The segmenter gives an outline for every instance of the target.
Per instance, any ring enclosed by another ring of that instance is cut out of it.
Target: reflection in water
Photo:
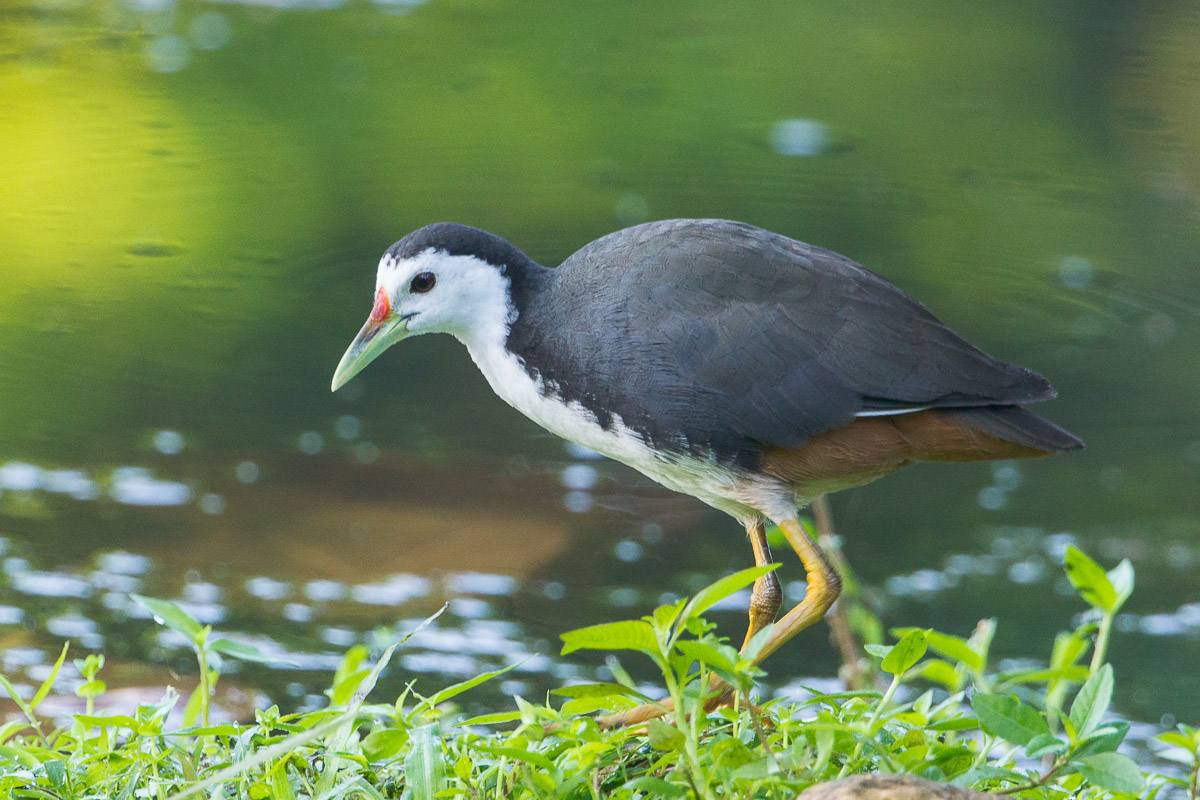
[[[588,450],[543,436],[493,398],[452,341],[395,354],[332,398],[328,374],[361,316],[380,251],[406,231],[441,218],[500,231],[549,265],[618,225],[673,216],[738,217],[848,254],[907,288],[970,338],[1050,376],[1063,396],[1049,413],[1086,438],[1088,451],[1056,462],[913,470],[833,500],[846,552],[891,624],[931,625],[964,635],[981,616],[999,615],[998,655],[1030,660],[1079,612],[1058,564],[1070,542],[1109,563],[1131,557],[1140,579],[1113,643],[1122,711],[1143,719],[1200,713],[1198,694],[1182,680],[1200,656],[1200,437],[1194,390],[1200,383],[1200,296],[1195,277],[1200,149],[1194,20],[1175,7],[1034,15],[930,0],[895,9],[768,4],[751,16],[732,3],[692,7],[686,24],[649,25],[636,2],[504,9],[417,2],[107,0],[91,4],[15,1],[0,5],[0,33],[13,57],[0,60],[0,250],[0,664],[28,697],[66,639],[152,673],[128,678],[130,690],[194,674],[187,646],[155,627],[130,592],[173,598],[200,620],[279,656],[276,666],[236,665],[236,680],[289,707],[316,706],[345,647],[386,642],[448,601],[451,609],[401,653],[383,688],[396,693],[415,674],[429,691],[455,677],[523,660],[519,675],[463,696],[477,710],[512,706],[503,693],[534,692],[606,672],[598,662],[558,660],[557,634],[572,627],[643,614],[751,561],[743,537],[714,512],[665,494]],[[833,655],[815,632],[768,663],[781,692],[837,673]],[[741,594],[716,613],[731,638],[745,625]],[[790,553],[778,553],[789,599],[805,591]],[[488,36],[462,37],[464,18]]]
[[[191,646],[181,635],[151,624],[149,611],[130,600],[129,593],[149,591],[171,598],[196,619],[271,656],[271,668],[233,663],[226,665],[285,705],[304,709],[325,703],[321,692],[346,648],[357,643],[380,647],[400,632],[414,628],[429,609],[448,601],[449,613],[413,636],[384,681],[392,689],[419,675],[424,687],[519,663],[511,680],[480,689],[469,703],[480,710],[502,702],[499,694],[541,692],[570,682],[607,676],[607,668],[558,660],[552,638],[585,608],[585,619],[610,619],[639,613],[658,603],[674,602],[705,581],[704,574],[670,576],[650,588],[597,582],[582,591],[559,582],[474,571],[435,574],[395,573],[371,581],[352,583],[324,578],[296,580],[288,575],[223,573],[223,578],[190,574],[180,585],[150,555],[124,550],[101,551],[72,571],[50,570],[25,558],[22,544],[4,541],[3,581],[0,585],[0,641],[30,641],[5,647],[1,663],[25,694],[46,675],[57,645],[40,637],[32,641],[19,632],[29,628],[74,641],[79,648],[113,651],[117,643],[170,668],[188,663]],[[1075,594],[1057,566],[1068,546],[1080,543],[1075,534],[999,526],[986,536],[987,552],[946,554],[939,569],[925,568],[881,580],[887,604],[912,603],[951,608],[999,581],[1068,603]],[[1143,575],[1165,570],[1183,574],[1200,560],[1196,541],[1175,540],[1153,548],[1140,539],[1112,536],[1100,542],[1103,558],[1132,557]],[[1121,614],[1115,625],[1126,636],[1200,638],[1200,603],[1191,600],[1172,610]],[[649,523],[636,536],[618,540],[593,568],[606,573],[651,557],[664,538],[662,526]],[[557,470],[559,483],[594,488],[601,482],[596,468],[575,460]],[[739,624],[749,599],[745,590],[718,603],[712,610],[726,627]],[[30,477],[52,473],[27,465],[7,469],[8,483],[30,493],[45,484]],[[788,677],[773,689],[778,696],[795,697],[803,685],[829,689],[826,679]],[[1012,464],[993,468],[993,488],[1009,493],[1023,483]],[[524,609],[524,618],[552,620],[549,630],[514,621],[513,606]],[[801,579],[784,584],[786,596],[797,601],[806,591]]]
[[[826,152],[830,145],[830,135],[826,126],[819,122],[805,119],[788,119],[779,122],[771,129],[770,140],[772,148],[781,155],[790,156],[816,156]]]

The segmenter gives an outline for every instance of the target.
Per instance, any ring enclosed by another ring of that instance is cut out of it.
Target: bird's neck
[[[513,326],[519,324],[537,324],[530,318],[540,299],[544,302],[556,272],[527,259],[506,267],[493,290],[494,296],[489,302],[485,303],[467,328],[454,334],[467,348],[472,358],[496,393],[509,402],[514,402],[507,396],[513,376],[511,365],[520,363],[519,355],[509,351],[508,344]]]

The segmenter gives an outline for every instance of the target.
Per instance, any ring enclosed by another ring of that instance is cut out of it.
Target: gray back
[[[766,447],[799,447],[814,435],[850,423],[859,412],[920,406],[962,407],[1033,402],[1053,396],[1046,381],[1031,371],[996,360],[965,342],[894,285],[842,256],[746,224],[719,220],[675,220],[643,224],[602,237],[574,254],[556,270],[514,279],[514,294],[521,312],[510,333],[509,347],[524,359],[527,368],[568,401],[578,401],[607,426],[615,415],[661,449],[712,453],[722,460],[752,466]],[[537,285],[538,302],[526,303],[525,285]]]

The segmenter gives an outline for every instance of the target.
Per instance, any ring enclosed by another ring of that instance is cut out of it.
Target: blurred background
[[[679,1],[499,2],[492,0],[6,0],[0,10],[0,668],[30,693],[68,637],[75,655],[103,649],[110,688],[187,686],[195,670],[190,652],[128,599],[130,591],[174,599],[199,619],[288,660],[284,666],[231,665],[221,703],[314,707],[346,647],[384,641],[449,601],[450,610],[399,654],[382,694],[413,680],[422,691],[522,658],[521,668],[463,698],[470,709],[491,709],[606,670],[599,661],[560,659],[557,634],[574,627],[641,615],[753,561],[742,531],[731,519],[547,435],[493,396],[459,344],[442,336],[398,346],[335,396],[328,389],[334,365],[370,309],[376,262],[387,245],[421,224],[448,219],[498,232],[548,266],[600,235],[643,220],[693,216],[736,218],[842,252],[894,281],[985,351],[1045,373],[1062,398],[1038,409],[1088,442],[1085,452],[1038,462],[917,467],[831,500],[844,549],[889,625],[933,626],[965,636],[982,616],[999,618],[995,653],[1015,664],[1048,657],[1051,639],[1082,611],[1058,564],[1072,542],[1108,566],[1130,557],[1139,580],[1111,644],[1121,713],[1154,725],[1200,717],[1200,279],[1200,6],[1193,2],[840,3]],[[830,681],[838,666],[825,631],[815,627],[768,661],[772,689]],[[724,632],[741,641],[744,597],[716,614]],[[779,552],[790,598],[803,595],[800,563]]]

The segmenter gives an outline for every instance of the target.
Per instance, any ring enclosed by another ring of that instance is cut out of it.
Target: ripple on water
[[[320,433],[313,431],[309,431],[300,434],[297,440],[297,448],[303,453],[307,455],[315,455],[321,452],[324,446],[324,440]]]
[[[119,503],[136,506],[178,506],[191,502],[192,490],[185,484],[179,482],[154,478],[146,468],[128,466],[115,469],[111,477],[110,496]]]
[[[44,486],[45,490],[49,492],[68,495],[78,500],[93,500],[98,498],[100,493],[98,485],[85,472],[78,470],[63,469],[46,472]]]
[[[290,621],[298,623],[306,623],[311,621],[313,616],[313,611],[310,607],[301,603],[287,603],[282,610],[282,614],[284,618]]]
[[[479,619],[488,617],[492,612],[491,604],[478,598],[460,597],[451,601],[449,611],[460,619]]]
[[[769,139],[772,149],[782,155],[794,157],[812,157],[820,155],[828,151],[832,143],[832,138],[829,128],[821,122],[809,119],[793,119],[780,120],[771,130]]]
[[[568,489],[586,491],[595,487],[599,479],[599,474],[595,467],[588,464],[572,464],[565,467],[560,474],[560,479],[563,486]]]
[[[0,655],[0,661],[3,665],[5,670],[14,671],[26,667],[43,663],[46,659],[45,653],[39,648],[20,646],[6,648]]]
[[[501,595],[508,595],[513,593],[519,588],[519,583],[516,578],[506,575],[470,572],[451,574],[446,579],[446,585],[452,592],[462,594]]]
[[[151,559],[144,555],[118,550],[101,554],[97,559],[98,568],[105,572],[128,575],[142,575],[149,571],[152,564]]]
[[[292,592],[291,584],[265,576],[258,576],[248,579],[245,583],[245,588],[248,593],[261,600],[280,600],[289,597]]]
[[[415,575],[406,573],[394,575],[382,581],[353,586],[350,590],[350,596],[356,602],[367,605],[398,606],[410,600],[428,595],[433,585],[428,579]]]
[[[630,563],[640,560],[644,552],[643,546],[638,541],[626,539],[619,542],[614,546],[614,554],[619,561]]]
[[[44,471],[35,465],[13,461],[0,466],[0,489],[20,491],[33,491],[42,487],[45,477]]]
[[[96,588],[114,592],[131,593],[139,591],[141,587],[141,580],[135,576],[116,573],[111,573],[100,570],[95,570],[88,575],[87,579],[90,584]]]
[[[436,673],[461,677],[467,677],[475,675],[483,670],[476,660],[466,655],[459,653],[426,652],[424,653],[409,653],[401,656],[401,665],[406,669],[414,672],[429,673]]]
[[[352,646],[357,640],[357,635],[355,631],[348,629],[339,627],[327,626],[320,631],[320,636],[322,640],[331,645],[336,647],[345,648]]]
[[[183,596],[186,601],[193,603],[214,603],[219,600],[222,592],[221,587],[210,582],[202,581],[187,583],[183,588]]]
[[[11,576],[12,587],[22,594],[39,596],[86,598],[91,596],[93,588],[88,582],[77,576],[58,572],[24,571]]]
[[[156,433],[153,438],[153,443],[154,449],[163,454],[168,455],[176,455],[183,451],[185,441],[183,435],[177,431],[171,430],[161,430]]]
[[[306,597],[310,600],[318,602],[338,601],[344,599],[348,592],[346,585],[340,582],[326,579],[318,579],[306,583],[303,590]]]

